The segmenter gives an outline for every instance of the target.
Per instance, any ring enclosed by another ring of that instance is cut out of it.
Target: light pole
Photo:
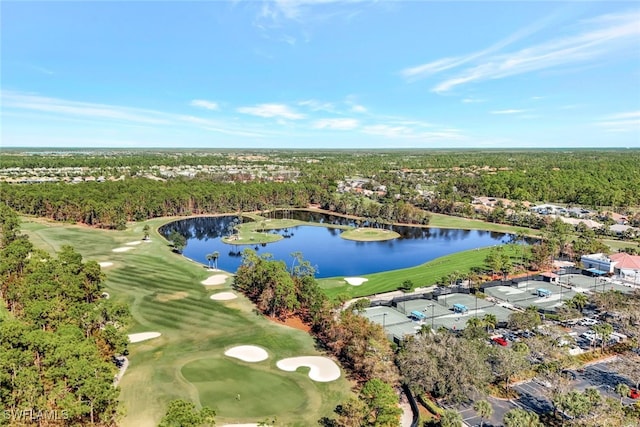
[[[384,330],[385,328],[385,323],[386,317],[388,313],[384,312],[386,313],[383,313],[383,322],[382,324]]]
[[[433,332],[434,326],[434,308],[435,304],[431,303],[433,304],[431,304],[425,308],[425,310],[430,307],[431,307],[431,328]]]

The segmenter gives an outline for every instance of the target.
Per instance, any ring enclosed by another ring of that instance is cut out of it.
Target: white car
[[[580,325],[583,326],[591,326],[595,325],[599,323],[598,320],[590,318],[586,318],[581,321],[580,320]]]

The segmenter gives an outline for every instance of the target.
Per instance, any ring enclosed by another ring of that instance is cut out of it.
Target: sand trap
[[[227,356],[239,359],[246,362],[259,362],[268,359],[268,353],[263,349],[259,347],[251,345],[243,345],[231,348],[223,353]]]
[[[131,246],[127,247],[122,247],[116,248],[111,251],[115,252],[125,252],[133,249],[133,247],[129,247]]]
[[[113,262],[99,262],[99,266],[102,268],[110,267],[113,266]]]
[[[344,280],[349,284],[353,286],[359,286],[363,284],[364,282],[368,281],[368,279],[359,277],[345,277]]]
[[[174,293],[168,294],[166,293],[160,294],[156,296],[156,300],[161,302],[165,302],[187,298],[189,294],[185,291],[179,291]]]
[[[130,343],[135,343],[144,341],[155,338],[161,336],[161,333],[157,332],[143,332],[145,333],[141,333],[129,334],[128,336]]]
[[[225,274],[217,274],[209,277],[203,281],[201,283],[206,286],[219,285],[224,284],[226,281],[228,276]]]
[[[134,246],[138,245],[142,243],[142,241],[132,241],[134,242],[129,242],[124,245],[130,246]]]
[[[150,243],[153,241],[151,239],[147,239],[142,241],[145,243]]]
[[[107,292],[103,292],[101,295],[103,298],[108,299],[110,298],[110,294]]]
[[[223,301],[232,300],[237,298],[237,295],[231,292],[219,292],[221,293],[217,293],[210,296],[210,299],[218,301]]]
[[[315,356],[304,356],[302,357],[298,357],[283,359],[277,362],[277,366],[279,369],[292,372],[303,366],[311,368],[308,375],[311,379],[318,382],[327,382],[336,380],[342,375],[337,364],[327,357]]]

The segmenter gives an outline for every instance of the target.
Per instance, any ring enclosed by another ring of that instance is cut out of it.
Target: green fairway
[[[64,244],[72,245],[87,259],[114,264],[103,269],[107,278],[105,286],[112,299],[129,304],[133,320],[129,333],[144,332],[160,332],[162,337],[129,345],[130,365],[119,385],[125,414],[119,426],[155,426],[163,415],[170,400],[181,398],[212,407],[218,412],[217,423],[257,423],[275,414],[282,425],[308,426],[317,424],[317,420],[324,416],[331,416],[334,408],[350,395],[350,384],[344,377],[330,383],[315,383],[306,376],[279,370],[274,364],[281,358],[305,355],[319,355],[312,338],[304,332],[274,323],[255,313],[253,305],[243,297],[230,301],[212,301],[209,295],[223,290],[230,291],[228,284],[204,287],[200,282],[214,274],[201,265],[172,252],[168,244],[155,230],[169,219],[158,219],[128,225],[125,231],[110,231],[24,218],[22,228],[36,246],[48,251],[58,250]],[[230,347],[245,344],[259,345],[269,352],[269,359],[258,364],[249,364],[224,357],[224,351]],[[239,412],[230,384],[236,389],[247,389],[246,396],[241,393],[242,403],[250,412]],[[151,227],[150,243],[140,242],[145,224]],[[113,252],[113,248],[132,248],[123,252]]]
[[[514,234],[520,232],[529,236],[538,236],[541,234],[539,230],[529,229],[529,228],[492,223],[479,220],[465,218],[434,213],[431,213],[431,218],[429,222],[429,227],[464,229],[473,229],[502,232]]]
[[[423,287],[433,285],[441,278],[454,271],[467,274],[473,267],[481,267],[486,268],[485,259],[492,248],[482,248],[457,253],[438,258],[422,265],[410,268],[377,273],[363,276],[361,277],[369,279],[360,286],[352,286],[348,284],[341,278],[318,279],[318,283],[330,298],[335,298],[342,293],[350,298],[373,295],[398,289],[404,281],[411,280],[416,287]],[[510,247],[506,246],[506,251],[513,251]],[[518,255],[514,251],[512,256]]]

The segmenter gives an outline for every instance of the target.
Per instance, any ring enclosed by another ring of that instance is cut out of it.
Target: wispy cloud
[[[476,98],[469,97],[467,98],[462,99],[462,103],[480,103],[485,102],[485,100]]]
[[[632,112],[619,113],[606,116],[596,123],[597,126],[603,127],[606,131],[613,132],[636,132],[640,134],[640,111],[634,111]]]
[[[308,108],[310,110],[315,112],[316,111],[335,112],[336,110],[335,105],[330,102],[324,102],[313,99],[298,101],[297,105]]]
[[[190,105],[196,107],[204,108],[204,109],[216,111],[220,109],[219,104],[216,102],[198,99],[197,99],[190,101]]]
[[[446,129],[430,131],[426,131],[405,125],[381,124],[375,124],[362,127],[362,132],[366,134],[384,137],[394,139],[407,139],[427,141],[442,141],[463,140],[466,138],[456,129]]]
[[[32,115],[36,120],[52,119],[59,120],[84,120],[91,123],[105,123],[130,126],[135,125],[153,126],[192,127],[233,135],[259,137],[270,133],[259,128],[255,130],[247,128],[247,123],[240,126],[230,126],[227,121],[206,119],[193,116],[168,113],[154,110],[95,103],[68,100],[12,91],[2,91],[1,98],[3,109],[3,116],[16,112],[20,114]]]
[[[458,67],[465,64],[498,51],[540,30],[549,24],[553,17],[547,17],[533,24],[526,27],[485,49],[462,56],[442,58],[425,64],[407,68],[401,71],[401,75],[409,80],[414,80],[438,73],[453,68]]]
[[[320,119],[313,122],[312,127],[315,129],[320,129],[343,130],[352,130],[358,127],[360,123],[357,119],[347,118],[334,118],[330,119]]]
[[[9,108],[45,112],[55,114],[78,116],[101,119],[105,119],[148,124],[165,124],[169,123],[169,116],[163,113],[151,110],[84,102],[73,101],[30,94],[25,94],[3,90],[2,95],[3,108]]]
[[[637,49],[637,41],[640,34],[640,11],[631,11],[624,13],[603,15],[587,21],[582,21],[582,31],[570,36],[550,40],[509,53],[498,54],[496,52],[522,37],[520,32],[484,50],[462,57],[440,59],[427,64],[402,70],[402,75],[409,79],[431,75],[450,69],[458,68],[457,73],[434,86],[432,90],[437,93],[444,93],[458,86],[474,82],[496,79],[578,63],[597,60],[605,56],[627,52],[628,49]],[[460,67],[470,62],[470,67]],[[522,34],[532,33],[531,29]]]
[[[351,107],[351,111],[357,113],[365,113],[368,111],[366,107],[362,106],[363,105],[356,104]]]
[[[525,112],[528,110],[520,109],[506,109],[502,110],[495,110],[490,112],[491,114],[498,115],[503,115],[520,114]]]
[[[266,118],[275,118],[293,120],[297,120],[305,118],[305,115],[297,112],[293,110],[285,104],[260,104],[255,106],[241,107],[237,108],[237,111],[241,113]]]

